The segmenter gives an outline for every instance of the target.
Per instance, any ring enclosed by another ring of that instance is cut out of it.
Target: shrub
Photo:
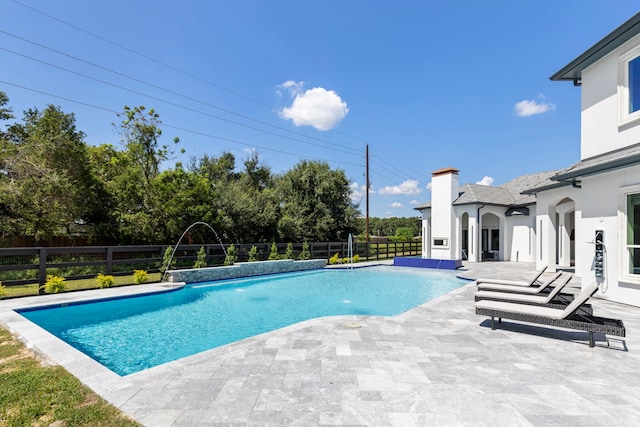
[[[276,243],[274,242],[271,246],[270,255],[269,253],[268,260],[279,260],[280,258],[279,254],[278,253],[278,249]]]
[[[353,257],[353,262],[355,263],[360,262],[360,258],[359,254],[355,254]]]
[[[146,270],[134,270],[133,277],[135,285],[136,284],[141,284],[147,282],[148,279]]]
[[[311,255],[309,250],[309,246],[306,240],[303,243],[302,250],[300,254],[299,255],[299,259],[302,260],[307,260],[311,258]]]
[[[395,239],[392,241],[403,242],[409,242],[413,240],[414,234],[413,230],[409,227],[398,227],[396,231]]]
[[[197,254],[197,258],[193,266],[194,269],[203,268],[207,267],[206,255],[205,248],[201,247],[198,252]]]
[[[341,262],[341,260],[339,256],[339,253],[337,253],[329,259],[329,264],[331,265],[340,264]]]
[[[5,289],[6,289],[4,285],[3,286],[1,282],[0,283],[0,297],[4,296],[5,294]]]
[[[342,263],[345,264],[349,264],[351,261],[349,257],[345,257],[342,259]]]
[[[65,281],[63,277],[51,275],[47,275],[47,279],[45,283],[44,288],[46,293],[57,293],[65,291],[67,288]]]
[[[174,259],[171,260],[171,265],[169,266],[170,259],[173,252],[173,248],[169,245],[165,250],[163,257],[162,264],[160,270],[161,276],[165,276],[164,275],[167,270],[172,270],[176,268],[176,260]]]
[[[235,246],[232,244],[227,248],[226,252],[226,256],[224,261],[224,265],[233,265],[237,259]]]
[[[106,288],[111,287],[114,283],[114,277],[111,275],[105,275],[99,274],[96,278],[97,283],[100,289],[101,288]]]
[[[249,262],[253,262],[257,261],[257,248],[254,244],[249,251],[248,254],[248,260]]]
[[[294,258],[293,246],[291,242],[290,241],[287,245],[286,250],[284,257],[284,259],[288,259],[292,260],[296,258]]]

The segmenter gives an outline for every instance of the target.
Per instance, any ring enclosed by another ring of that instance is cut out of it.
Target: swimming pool
[[[347,270],[330,269],[188,285],[183,289],[148,295],[38,309],[18,310],[20,314],[99,362],[119,375],[126,375],[203,351],[306,320],[323,316],[342,315],[396,315],[465,284],[464,280],[456,278],[454,272],[380,266]]]

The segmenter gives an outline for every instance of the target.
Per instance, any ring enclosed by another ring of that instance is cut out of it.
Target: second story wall
[[[581,160],[635,144],[640,143],[640,105],[635,105],[635,111],[630,111],[630,92],[633,92],[633,80],[629,83],[629,62],[636,58],[640,58],[640,35],[637,35],[601,59],[582,71],[582,80],[581,93],[582,97],[581,120]],[[640,92],[640,65],[637,72],[636,92]],[[638,99],[640,102],[640,93],[636,93]]]

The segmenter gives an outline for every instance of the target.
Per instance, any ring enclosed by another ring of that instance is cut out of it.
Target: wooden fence
[[[147,245],[145,246],[95,246],[0,248],[0,282],[7,287],[35,283],[43,286],[49,273],[71,279],[93,278],[98,274],[116,275],[129,275],[138,268],[156,273],[161,267],[163,257],[168,245]],[[357,254],[361,261],[387,259],[396,256],[413,256],[421,254],[421,242],[395,242],[375,243],[353,242],[353,256]],[[180,245],[174,256],[176,268],[191,268],[201,247],[205,248],[207,262],[209,266],[222,265],[229,245],[213,244],[198,244],[194,245]],[[348,242],[313,242],[308,244],[312,259],[329,259],[337,253],[340,259],[348,256]],[[234,244],[239,262],[247,261],[251,247],[256,246],[258,260],[267,260],[271,251],[271,243],[258,243],[254,244]],[[294,257],[297,258],[302,250],[303,243],[293,243]],[[277,244],[279,254],[283,255],[287,247],[286,243]]]

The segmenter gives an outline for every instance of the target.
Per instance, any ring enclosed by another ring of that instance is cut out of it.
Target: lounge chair
[[[514,280],[491,278],[480,278],[476,279],[477,284],[484,283],[489,283],[509,285],[516,286],[531,286],[535,284],[542,274],[546,271],[547,267],[545,264],[540,270],[537,270],[533,277],[529,280]]]
[[[597,292],[598,288],[598,283],[592,283],[582,292],[565,308],[561,309],[508,302],[488,300],[482,300],[475,303],[476,315],[491,316],[491,329],[495,330],[495,317],[500,324],[503,318],[523,322],[540,324],[589,332],[589,344],[591,348],[595,346],[594,332],[624,337],[626,333],[622,320],[598,317],[590,315],[577,313],[582,305]]]
[[[528,304],[563,309],[574,300],[573,294],[559,294],[570,281],[573,277],[570,275],[564,275],[550,293],[546,294],[532,294],[509,292],[502,292],[482,290],[475,293],[475,301],[486,300],[490,300],[521,303],[522,304]],[[587,314],[592,315],[592,307],[588,304],[583,304],[579,309],[581,314]]]
[[[510,292],[530,294],[539,294],[544,291],[552,285],[562,274],[562,272],[558,272],[549,278],[544,282],[537,286],[531,286],[527,287],[516,285],[512,285],[493,283],[477,283],[478,290],[482,290],[504,292]]]

